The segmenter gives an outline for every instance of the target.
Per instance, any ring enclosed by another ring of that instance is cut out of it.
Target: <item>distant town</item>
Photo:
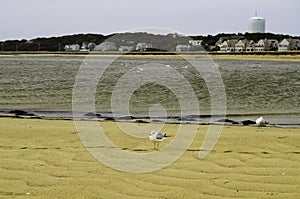
[[[229,39],[226,37],[221,37],[213,46],[209,46],[209,51],[232,52],[241,52],[245,51],[249,52],[256,51],[279,51],[300,50],[300,39],[287,38],[280,41],[276,39],[261,39],[256,42],[253,40],[249,40],[237,37]],[[115,42],[106,41],[98,45],[94,43],[88,43],[83,42],[82,45],[76,44],[71,44],[65,45],[64,50],[68,52],[74,52],[97,51],[118,51],[122,52],[141,51],[159,51],[163,50],[168,51],[184,52],[191,51],[201,50],[203,40],[189,40],[188,43],[180,44],[176,45],[175,49],[163,49],[155,48],[152,43],[148,43],[142,42],[135,45],[129,45],[117,46]]]

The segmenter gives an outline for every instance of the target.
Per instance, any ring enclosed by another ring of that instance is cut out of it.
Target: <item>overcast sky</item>
[[[300,36],[300,0],[177,0],[79,0],[0,0],[0,22],[1,26],[0,33],[0,40],[15,39],[30,39],[38,37],[47,37],[81,33],[94,33],[107,34],[119,32],[126,32],[137,28],[142,31],[145,27],[159,27],[163,29],[167,29],[188,35],[200,35],[215,34],[223,32],[230,33],[247,32],[248,28],[248,20],[255,15],[255,10],[258,10],[258,15],[266,19],[266,32],[281,33]]]

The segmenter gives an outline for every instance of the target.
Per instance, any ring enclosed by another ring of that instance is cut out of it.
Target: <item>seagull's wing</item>
[[[256,124],[260,124],[261,123],[263,118],[261,117],[260,117],[256,119]]]

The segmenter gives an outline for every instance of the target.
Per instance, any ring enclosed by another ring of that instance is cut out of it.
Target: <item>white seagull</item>
[[[260,128],[267,126],[265,125],[269,123],[270,122],[265,121],[261,115],[260,117],[256,119],[256,127],[257,125],[259,129]]]
[[[151,131],[149,138],[149,140],[153,142],[154,144],[154,149],[158,150],[159,148],[159,143],[161,142],[168,137],[165,132],[165,134],[159,133],[161,132]]]

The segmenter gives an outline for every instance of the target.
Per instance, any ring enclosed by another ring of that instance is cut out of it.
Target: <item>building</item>
[[[66,52],[78,52],[80,49],[80,45],[78,44],[68,44],[70,45],[65,45],[64,49],[65,49]]]
[[[180,44],[176,46],[176,52],[185,52],[190,50],[191,48],[191,46],[189,45],[184,45]]]
[[[220,51],[225,52],[234,52],[235,50],[235,46],[238,42],[240,40],[234,39],[227,39],[229,40],[225,40],[219,45]]]
[[[265,39],[261,39],[255,44],[254,51],[265,51],[266,50],[266,46]]]
[[[257,43],[252,40],[240,39],[239,40],[235,39],[230,39],[226,40],[223,40],[222,44],[221,42],[220,44],[220,39],[216,44],[216,46],[218,46],[221,52],[241,52],[245,51],[249,52],[256,51],[274,51],[278,50],[278,47],[279,43],[277,40],[273,39],[260,39]],[[300,44],[300,39],[299,41],[299,46]]]
[[[88,49],[88,45],[84,42],[83,42],[80,49],[80,52],[85,52],[90,51]]]
[[[266,20],[264,18],[260,17],[257,16],[257,13],[256,16],[251,18],[249,19],[248,26],[248,32],[251,33],[265,33],[265,28]]]
[[[266,44],[267,48],[266,50],[271,51],[277,51],[278,50],[278,46],[279,44],[278,40],[274,39],[267,39],[267,40]]]
[[[136,50],[139,51],[146,51],[147,48],[152,48],[152,44],[146,43],[138,43],[136,46]]]
[[[295,50],[300,50],[300,40],[298,39],[292,39],[291,44],[291,45],[292,48],[290,49]]]
[[[247,45],[246,47],[246,51],[250,52],[254,51],[255,47],[255,42],[252,40],[250,40]]]
[[[239,52],[247,50],[246,49],[246,40],[239,40],[235,45],[235,51]]]
[[[291,38],[287,39],[283,39],[278,45],[278,51],[282,51],[295,50],[300,50],[300,40],[298,39],[294,39]]]
[[[291,47],[290,43],[288,39],[284,39],[279,43],[278,50],[279,51],[287,51],[291,49]]]
[[[229,49],[229,42],[226,40],[224,41],[220,44],[218,45],[220,49],[220,51],[225,52],[227,52]]]

